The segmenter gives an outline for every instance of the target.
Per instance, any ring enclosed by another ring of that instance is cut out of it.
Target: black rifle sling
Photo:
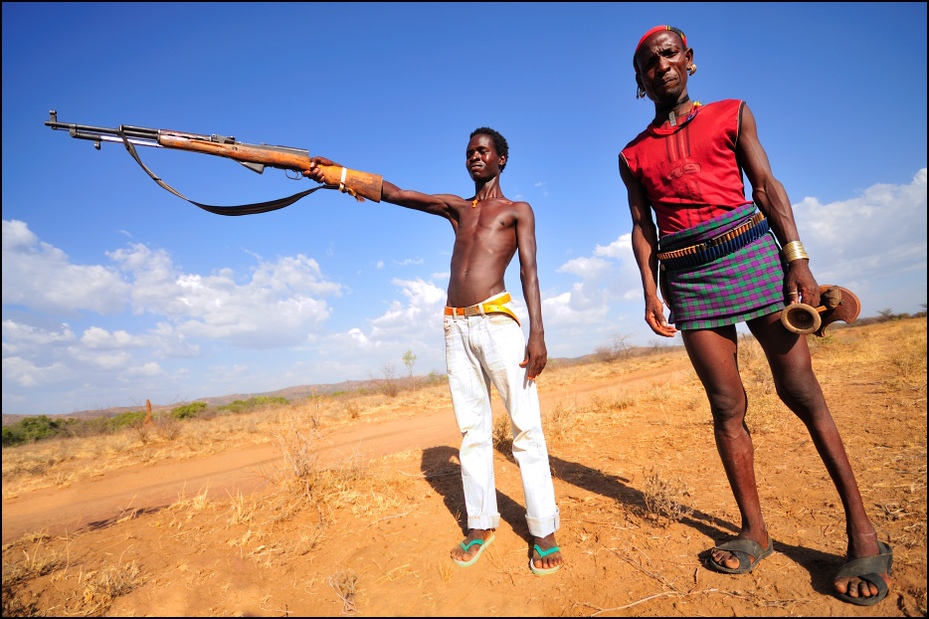
[[[153,173],[141,160],[133,144],[128,140],[120,126],[118,132],[126,148],[135,160],[158,185],[175,195],[206,211],[216,214],[227,216],[237,216],[262,213],[280,209],[288,206],[319,189],[333,187],[326,185],[321,185],[285,198],[265,202],[234,206],[215,206],[203,204],[189,199],[167,184]]]

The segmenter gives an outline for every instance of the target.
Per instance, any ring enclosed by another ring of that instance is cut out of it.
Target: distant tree
[[[886,308],[879,311],[878,314],[885,320],[893,318],[894,313],[892,308]]]
[[[411,350],[407,350],[403,355],[402,359],[404,364],[407,368],[409,377],[412,381],[413,375],[413,367],[417,357]]]

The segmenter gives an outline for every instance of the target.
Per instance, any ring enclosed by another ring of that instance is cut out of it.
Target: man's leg
[[[452,549],[450,557],[459,562],[466,562],[472,559],[490,539],[499,522],[493,463],[492,428],[492,411],[490,403],[490,383],[469,343],[472,318],[459,318],[445,317],[446,358],[449,386],[457,423],[462,434],[459,455],[466,511],[468,532],[464,541]]]
[[[489,374],[502,399],[509,414],[513,436],[513,455],[520,468],[527,513],[526,518],[530,534],[534,537],[532,563],[537,570],[555,570],[564,563],[555,538],[555,533],[560,525],[560,515],[556,502],[547,447],[542,427],[540,405],[535,381],[527,381],[526,369],[519,367],[525,356],[525,340],[521,329],[516,322],[504,315],[493,315],[486,318],[487,338],[484,359]]]
[[[820,385],[814,373],[806,337],[789,332],[780,323],[778,314],[751,321],[748,326],[764,350],[772,371],[778,395],[806,426],[821,458],[840,496],[844,508],[848,541],[847,556],[849,560],[877,556],[881,551],[874,528],[866,513],[860,491],[837,427],[827,405]],[[835,591],[855,597],[865,598],[878,595],[878,586],[856,577],[842,577],[835,580]],[[880,575],[889,583],[887,573]]]
[[[747,405],[747,400],[739,372],[737,360],[737,336],[734,326],[715,329],[682,331],[682,339],[695,370],[707,393],[712,414],[716,446],[741,515],[740,531],[736,538],[752,540],[764,550],[770,549],[770,541],[761,509],[754,469],[754,455],[752,439],[744,422]],[[739,560],[733,553],[717,548],[711,552],[711,560],[726,568],[735,569],[739,567]],[[748,560],[752,565],[762,557],[749,556]]]

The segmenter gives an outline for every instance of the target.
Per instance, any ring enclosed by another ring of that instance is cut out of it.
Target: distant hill
[[[385,379],[371,379],[367,380],[351,380],[330,384],[306,385],[292,386],[273,391],[260,393],[239,393],[221,396],[195,398],[189,401],[202,401],[213,407],[223,406],[237,400],[247,400],[257,396],[274,397],[283,397],[290,401],[294,401],[314,395],[326,395],[334,393],[354,391],[374,387]],[[83,419],[103,416],[112,417],[126,412],[144,409],[144,404],[140,406],[120,407],[80,411],[66,414],[48,415],[57,418],[68,418]],[[596,355],[587,355],[582,357],[549,359],[549,364],[572,365],[591,361]],[[2,413],[2,426],[13,424],[27,417],[40,416]],[[159,404],[152,402],[152,410],[156,412],[170,410],[185,402],[177,402],[166,404]]]
[[[330,384],[293,386],[273,391],[261,393],[240,393],[221,396],[196,398],[190,401],[202,401],[213,407],[223,406],[237,400],[247,400],[251,398],[260,396],[271,397],[283,397],[290,401],[298,400],[315,394],[322,395],[355,390],[376,385],[377,380],[370,380],[362,381],[356,380]],[[57,415],[49,415],[49,417],[82,419],[98,417],[112,417],[121,413],[145,409],[144,404],[140,406],[122,407],[113,407],[105,409],[86,410]],[[10,414],[2,413],[2,426],[13,424],[27,417],[35,417],[40,415],[32,415]],[[172,409],[184,403],[159,404],[152,402],[152,410],[155,412]]]

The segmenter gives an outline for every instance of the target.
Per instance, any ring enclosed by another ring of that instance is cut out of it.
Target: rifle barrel
[[[198,134],[130,125],[121,125],[117,128],[58,122],[57,111],[51,110],[49,120],[44,123],[54,130],[68,131],[71,137],[94,142],[95,148],[100,149],[101,142],[126,143],[141,146],[175,149],[226,157],[236,161],[255,172],[262,173],[265,166],[288,170],[301,171],[306,168],[310,155],[308,150],[287,146],[243,143],[230,136]]]

